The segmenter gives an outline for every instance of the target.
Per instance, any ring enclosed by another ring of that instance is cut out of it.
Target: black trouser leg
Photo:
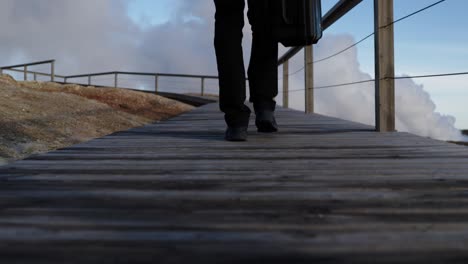
[[[278,42],[273,39],[268,26],[265,22],[268,18],[265,0],[248,0],[249,8],[248,16],[249,21],[252,26],[253,37],[251,55],[248,73],[250,89],[250,100],[254,105],[255,111],[262,110],[267,110],[274,111],[276,104],[274,100],[278,93],[278,68],[277,64],[278,58]]]
[[[242,31],[244,24],[244,14],[245,0],[214,0],[216,8],[215,23],[215,40],[214,40],[219,76],[220,100],[220,108],[225,114],[225,119],[228,126],[232,127],[247,126],[249,120],[250,110],[244,103],[246,99],[246,81],[242,47]]]

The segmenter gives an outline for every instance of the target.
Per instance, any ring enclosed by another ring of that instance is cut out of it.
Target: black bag
[[[322,32],[321,21],[322,17],[321,10],[321,0],[267,0],[271,20],[272,32],[274,38],[287,47],[296,46],[304,46],[317,43],[322,36]]]

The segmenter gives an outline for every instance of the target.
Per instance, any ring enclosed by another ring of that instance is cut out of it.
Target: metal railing
[[[159,81],[160,77],[184,78],[195,79],[200,79],[200,94],[205,96],[205,81],[209,79],[218,79],[218,76],[206,75],[177,74],[159,73],[135,72],[117,71],[85,74],[64,76],[55,74],[55,60],[48,60],[46,61],[35,62],[8,66],[0,67],[0,74],[6,71],[19,72],[24,74],[24,80],[28,81],[28,74],[33,74],[33,80],[37,81],[37,76],[43,76],[50,77],[50,81],[57,82],[57,78],[63,79],[63,83],[67,84],[76,84],[92,86],[93,84],[93,77],[110,75],[114,76],[114,80],[113,87],[118,88],[125,88],[119,86],[119,75],[148,76],[154,77],[154,91],[159,92]],[[50,73],[27,70],[29,66],[41,65],[50,63],[51,67]],[[77,79],[80,78],[87,78],[87,83],[72,83],[68,81],[71,79]],[[23,68],[21,70],[16,68]]]
[[[393,5],[393,0],[374,0],[375,60],[375,118],[376,130],[382,132],[391,131],[395,131],[395,97],[394,93],[395,87],[394,58]],[[295,56],[300,51],[305,48],[304,70],[305,78],[305,113],[314,113],[314,94],[313,45],[305,47],[295,47],[290,49],[282,56],[278,60],[278,66],[283,65],[283,107],[289,107],[289,60]],[[361,0],[339,0],[322,18],[322,29],[325,30],[363,1]]]
[[[44,61],[41,61],[29,63],[13,65],[9,66],[0,67],[0,74],[1,74],[5,71],[19,72],[24,74],[24,80],[28,80],[28,74],[33,74],[34,78],[32,79],[37,80],[37,76],[46,76],[50,77],[50,81],[54,82],[56,77],[62,77],[64,76],[56,75],[55,72],[55,60],[48,60]],[[48,65],[46,64],[50,64],[50,73],[46,73],[33,71],[28,71],[28,67],[32,66],[43,65]],[[21,70],[16,68],[24,68]]]
[[[157,73],[134,72],[118,71],[113,71],[111,72],[93,73],[76,75],[64,76],[64,83],[69,83],[68,81],[69,79],[88,78],[87,85],[92,85],[92,77],[105,76],[109,75],[114,76],[114,87],[119,89],[119,75],[147,76],[154,77],[154,91],[157,92],[159,91],[159,78],[162,77],[185,78],[200,79],[200,93],[202,96],[205,95],[205,80],[210,79],[218,79],[218,76],[202,75],[179,74]]]

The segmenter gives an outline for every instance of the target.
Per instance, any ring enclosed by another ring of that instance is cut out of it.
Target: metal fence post
[[[205,79],[203,76],[201,79],[201,96],[204,96],[205,90],[204,92],[205,88]]]
[[[28,72],[27,71],[28,67],[26,66],[24,66],[24,81],[27,81],[27,77],[29,76],[27,76]]]
[[[37,74],[35,72],[33,75],[34,81],[37,81]]]
[[[394,78],[395,74],[394,61],[394,38],[393,17],[393,0],[374,0],[375,46],[375,116],[376,130],[380,132],[388,132],[395,131],[395,82]]]
[[[91,86],[91,80],[92,76],[90,75],[88,75],[88,86]]]
[[[55,80],[55,61],[54,59],[51,63],[51,82],[54,82]]]
[[[283,64],[283,107],[285,108],[289,108],[289,60],[286,60]]]
[[[115,73],[115,74],[114,78],[115,76],[114,81],[114,87],[117,88],[118,86],[118,73]]]
[[[304,51],[305,57],[305,112],[308,113],[314,113],[314,92],[313,87],[314,81],[313,56],[313,47],[314,46],[310,45],[305,47],[305,53]]]
[[[159,92],[158,91],[158,84],[159,80],[158,82],[159,76],[158,74],[155,74],[155,93]]]

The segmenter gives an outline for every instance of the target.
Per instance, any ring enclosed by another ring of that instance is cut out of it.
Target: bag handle
[[[282,0],[282,9],[283,20],[288,24],[292,24],[292,23],[289,19],[287,15],[287,7],[286,9],[287,5],[287,0]],[[292,0],[288,0],[290,1]]]

